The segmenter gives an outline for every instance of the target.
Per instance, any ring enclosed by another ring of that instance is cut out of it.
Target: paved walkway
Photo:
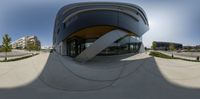
[[[170,56],[172,55],[172,52],[174,56],[177,57],[191,60],[196,60],[197,56],[199,56],[200,58],[200,52],[183,52],[179,53],[175,52],[161,51],[159,51]]]
[[[112,70],[118,68],[125,66],[120,74],[117,79],[109,81],[90,82],[89,86],[81,77],[84,75],[79,75],[80,71],[76,68],[70,69],[68,65],[63,64],[64,57],[59,58],[56,54],[41,53],[41,54],[27,59],[15,62],[0,63],[0,99],[81,99],[100,99],[104,98],[115,99],[200,99],[200,63],[195,62],[191,62],[179,60],[172,60],[157,58],[150,57],[146,54],[140,54],[133,56],[126,57],[121,56],[123,59],[118,60],[117,56],[113,57],[103,57],[107,60],[104,61],[108,63],[110,67],[103,66],[105,67],[101,68],[99,64],[104,64],[103,60],[99,60],[97,56],[96,60],[89,62],[87,66],[83,66],[84,68],[92,70],[85,73],[84,77],[87,78],[87,74],[90,74],[93,70],[97,71],[98,70],[102,71],[108,69]],[[73,91],[72,90],[56,88],[47,82],[50,78],[53,83],[61,83],[60,85],[70,89],[77,88],[81,88],[81,89],[94,87],[98,89],[79,90]],[[55,76],[60,73],[65,73],[62,80],[61,78]],[[93,77],[88,77],[90,78],[84,80],[99,80],[97,79],[93,79]],[[85,64],[78,64],[75,62],[72,64],[81,65],[87,65]],[[71,69],[77,70],[76,73]],[[100,86],[100,89],[99,89],[95,86]],[[63,84],[62,81],[67,82]],[[95,66],[95,62],[98,63]],[[101,76],[101,74],[95,76]],[[110,76],[111,78],[116,76]],[[123,62],[126,64],[121,64]],[[80,83],[76,82],[80,81]]]

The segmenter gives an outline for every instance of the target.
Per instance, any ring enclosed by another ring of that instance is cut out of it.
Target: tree
[[[176,50],[175,45],[172,43],[170,43],[169,48],[170,51],[172,51]]]
[[[157,45],[155,41],[153,41],[152,44],[151,48],[154,50],[156,50]]]
[[[34,42],[31,41],[27,41],[27,44],[26,49],[29,51],[34,50],[34,46],[35,46]]]
[[[187,51],[191,51],[192,48],[189,46],[187,47]]]
[[[3,51],[4,51],[6,55],[5,56],[5,61],[7,61],[7,52],[10,52],[12,48],[11,47],[11,39],[8,34],[5,34],[3,37],[2,48],[3,46]]]
[[[26,49],[29,51],[35,50],[38,51],[40,50],[40,46],[34,43],[36,42],[32,41],[29,41],[31,40],[27,41],[27,44]]]
[[[175,45],[172,43],[170,43],[169,48],[170,51],[173,51],[176,50]],[[172,52],[172,58],[174,58],[174,53]]]

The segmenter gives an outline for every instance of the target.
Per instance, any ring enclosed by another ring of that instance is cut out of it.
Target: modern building
[[[36,46],[41,47],[41,44],[37,37],[38,36],[27,36],[20,38],[13,42],[12,43],[12,48],[15,49],[25,49],[27,47],[27,43],[29,42],[33,42]]]
[[[44,50],[48,49],[52,49],[52,46],[41,46],[41,49],[46,49]]]
[[[55,20],[55,23],[53,37],[53,47],[57,53],[75,58],[75,60],[82,61],[87,61],[91,59],[97,55],[112,55],[128,53],[136,53],[144,51],[144,47],[142,43],[142,36],[145,32],[149,30],[149,26],[146,14],[142,8],[138,6],[133,4],[114,2],[88,2],[84,3],[76,3],[64,6],[59,11]]]
[[[192,46],[183,46],[183,50],[186,51],[200,51],[200,45],[196,45]]]
[[[170,45],[173,45],[176,50],[182,49],[183,47],[183,45],[179,43],[169,42],[162,42],[154,41],[154,42],[156,45],[156,50],[166,50],[164,51],[170,50]]]

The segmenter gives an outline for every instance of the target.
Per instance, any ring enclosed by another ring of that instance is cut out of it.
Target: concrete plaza
[[[74,62],[70,57],[64,57],[60,56],[55,53],[51,54],[47,53],[40,53],[39,55],[26,59],[14,62],[0,63],[0,99],[103,99],[101,98],[108,99],[200,99],[200,62],[191,62],[179,60],[173,60],[150,57],[149,55],[144,53],[142,54],[133,55],[103,56],[98,56],[93,60],[87,63],[80,63]]]

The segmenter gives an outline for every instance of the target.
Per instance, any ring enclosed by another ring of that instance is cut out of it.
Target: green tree
[[[176,50],[175,45],[172,43],[170,43],[169,48],[170,51],[172,51]]]
[[[3,46],[3,51],[4,51],[6,55],[5,56],[5,61],[7,61],[7,52],[10,52],[12,48],[11,47],[11,39],[8,34],[5,34],[3,37],[2,48]]]
[[[152,44],[151,48],[154,50],[156,50],[157,45],[155,41],[153,41]]]
[[[34,41],[27,41],[27,44],[26,49],[29,51],[35,50],[38,51],[40,50],[40,46],[37,45],[37,43],[36,45]]]
[[[26,48],[29,52],[30,51],[34,50],[34,46],[35,46],[34,42],[30,41],[27,41],[27,45]]]
[[[188,48],[187,46],[187,51],[191,51],[192,48],[189,46]]]

